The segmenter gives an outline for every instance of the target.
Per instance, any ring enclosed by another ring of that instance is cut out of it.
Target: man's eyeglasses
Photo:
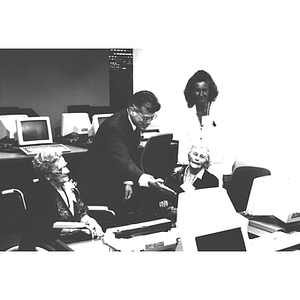
[[[134,107],[134,109],[138,115],[139,115],[143,122],[148,122],[154,120],[157,116],[155,113],[154,115],[150,117],[146,117],[141,114],[137,109],[137,108]]]

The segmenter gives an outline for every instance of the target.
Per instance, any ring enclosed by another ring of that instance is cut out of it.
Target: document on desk
[[[93,239],[95,240],[90,240],[79,242],[73,243],[69,243],[68,245],[73,251],[78,252],[83,252],[88,253],[95,252],[99,253],[100,252],[108,252],[110,251],[110,247],[105,244],[103,240],[104,239]]]

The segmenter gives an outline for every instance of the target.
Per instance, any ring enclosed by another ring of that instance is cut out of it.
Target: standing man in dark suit
[[[127,109],[120,110],[102,123],[95,136],[92,144],[77,170],[76,179],[86,204],[106,205],[117,212],[123,212],[133,193],[132,184],[137,184],[144,187],[153,187],[163,191],[165,187],[162,179],[155,179],[152,175],[143,173],[137,166],[133,159],[140,142],[140,132],[145,130],[156,116],[156,112],[160,110],[160,104],[154,94],[149,91],[141,91],[134,94],[128,104]]]

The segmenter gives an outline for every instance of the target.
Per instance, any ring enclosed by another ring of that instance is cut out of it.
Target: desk
[[[105,245],[105,243],[101,240],[90,240],[86,241],[73,243],[68,244],[67,246],[71,248],[73,251],[78,252],[92,253],[97,252],[97,254],[100,252],[110,252],[111,250],[109,246]]]
[[[0,152],[0,190],[11,188],[18,188],[22,190],[22,191],[26,191],[28,186],[32,183],[32,180],[35,176],[31,163],[33,156],[28,156],[20,152],[13,153],[5,152]],[[71,170],[75,169],[85,153],[87,149],[82,148],[70,145],[68,146],[72,151],[64,154]]]
[[[127,239],[116,239],[113,233],[123,227],[114,227],[116,228],[111,228],[105,233],[104,240],[91,240],[67,244],[74,252],[105,252],[116,251],[123,252],[158,251],[183,251],[179,235],[180,235],[177,228],[173,228],[166,232],[162,232],[140,236]],[[246,250],[250,252],[261,253],[279,251],[300,250],[300,232],[295,232],[288,234],[281,232],[276,232],[274,233],[263,233],[259,236],[250,240],[250,247]]]
[[[115,238],[114,232],[127,228],[131,227],[135,228],[138,224],[134,224],[130,225],[122,226],[119,227],[109,228],[106,232],[103,240],[91,240],[72,243],[67,244],[73,251],[77,252],[81,251],[92,252],[107,252],[111,251],[116,252],[133,252],[156,251],[175,251],[178,243],[179,237],[178,228],[172,228],[168,231],[164,231],[156,233],[143,235],[130,238]],[[143,225],[153,222],[143,222],[139,225]]]
[[[0,150],[0,164],[5,162],[20,161],[20,160],[23,161],[27,160],[31,161],[33,157],[34,156],[30,156],[26,155],[20,151],[16,152],[1,152]],[[67,145],[71,150],[71,152],[68,152],[64,154],[64,156],[69,157],[81,155],[87,151],[87,149],[80,147],[71,145]]]
[[[173,239],[174,232],[160,232],[162,233],[157,233],[150,235],[140,237],[132,238],[133,239],[137,239],[138,241],[134,240],[132,246],[129,240],[124,240],[124,242],[122,250],[119,250],[109,246],[109,245],[105,244],[105,236],[104,238],[104,242],[101,240],[91,240],[80,242],[67,244],[73,251],[78,252],[92,253],[95,252],[99,253],[100,252],[129,252],[164,251],[175,251],[176,246],[177,244],[172,243],[164,246],[160,246],[159,243],[165,242]],[[148,247],[148,249],[144,248]]]
[[[250,250],[254,252],[272,252],[277,251],[296,250],[300,250],[300,232],[295,231],[290,233],[286,233],[281,231],[277,231],[272,233],[253,227],[249,225],[247,232],[257,237],[250,239]]]

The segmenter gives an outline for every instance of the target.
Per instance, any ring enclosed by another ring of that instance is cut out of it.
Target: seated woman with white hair
[[[209,172],[208,169],[210,165],[210,156],[209,149],[200,145],[192,145],[192,146],[188,153],[188,165],[184,165],[179,167],[176,167],[171,175],[165,180],[165,184],[172,189],[178,194],[182,192],[186,192],[194,190],[219,186],[219,181],[217,177]],[[175,200],[163,200],[159,202],[159,207],[165,207],[170,210],[170,212],[176,213],[177,202],[178,198]]]
[[[54,247],[56,239],[63,235],[69,235],[75,232],[79,232],[81,229],[68,229],[58,225],[63,225],[63,222],[81,222],[85,230],[95,238],[99,238],[103,236],[103,232],[101,227],[95,219],[91,218],[88,214],[88,208],[81,199],[79,191],[76,187],[76,183],[71,180],[68,175],[70,171],[67,167],[67,163],[63,157],[61,152],[51,151],[37,154],[32,161],[32,165],[38,176],[38,182],[34,184],[31,190],[25,194],[25,198],[27,206],[27,224],[21,238],[19,250],[34,250],[37,244],[44,243]]]

